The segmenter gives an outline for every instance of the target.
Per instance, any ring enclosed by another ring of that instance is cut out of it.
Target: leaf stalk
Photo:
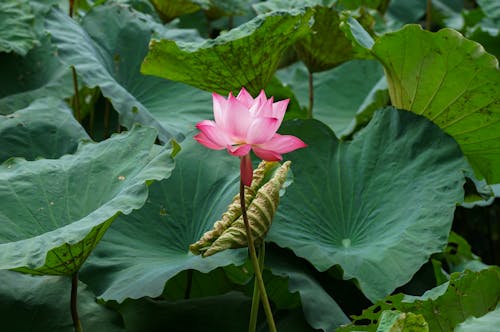
[[[72,277],[71,297],[70,302],[70,307],[72,319],[75,331],[76,332],[83,332],[83,330],[79,317],[77,305],[78,280],[78,272],[75,272]]]

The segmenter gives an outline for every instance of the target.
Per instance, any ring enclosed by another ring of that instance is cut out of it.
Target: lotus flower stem
[[[76,332],[81,332],[83,331],[81,323],[79,317],[77,306],[77,302],[78,280],[78,272],[75,272],[72,277],[71,297],[70,304],[71,314],[75,331]]]
[[[312,117],[313,108],[314,102],[314,91],[313,78],[313,74],[310,69],[309,71],[308,69],[308,73],[309,93],[309,105],[308,109],[307,118],[311,119]]]
[[[74,92],[75,94],[73,98],[73,106],[75,113],[75,117],[78,122],[81,123],[81,115],[79,102],[79,98],[78,83],[77,74],[74,66],[71,67],[72,71],[72,73]]]
[[[69,0],[69,13],[68,13],[70,17],[73,17],[74,9],[75,0]]]
[[[432,18],[431,16],[432,4],[432,0],[427,0],[426,7],[426,24],[425,26],[426,30],[431,31]]]
[[[258,312],[260,301],[260,295],[259,286],[256,278],[255,277],[254,284],[251,312],[250,319],[249,328],[248,332],[255,332],[257,324],[258,316]],[[265,243],[263,240],[261,246],[258,256],[259,265],[259,269],[262,275],[264,265],[265,249]]]
[[[242,215],[245,226],[245,230],[246,232],[250,258],[254,269],[255,277],[256,282],[257,282],[261,298],[268,323],[269,331],[273,332],[277,332],[272,313],[261,272],[251,231],[247,215],[245,203],[245,192],[244,194],[245,186],[242,179],[240,182],[240,200]],[[243,157],[240,162],[245,162]]]

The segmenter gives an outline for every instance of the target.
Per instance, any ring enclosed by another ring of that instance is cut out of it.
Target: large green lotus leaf
[[[457,144],[436,126],[426,119],[408,112],[388,108],[378,111],[370,122],[351,142],[339,141],[327,126],[315,120],[288,122],[282,131],[298,136],[309,145],[288,155],[293,164],[294,184],[288,189],[269,234],[268,239],[283,247],[291,248],[298,256],[305,258],[322,272],[338,264],[343,270],[345,279],[356,278],[363,293],[372,300],[381,298],[408,281],[432,253],[441,251],[446,244],[456,203],[463,200],[463,172],[465,162]]]
[[[233,264],[242,264],[246,256],[246,250],[227,250],[207,258],[193,255],[189,250],[189,245],[196,242],[221,216],[239,190],[239,160],[224,151],[215,151],[207,149],[191,138],[182,143],[182,149],[176,157],[176,166],[170,178],[151,185],[149,198],[144,207],[127,216],[120,216],[108,231],[83,271],[82,277],[104,300],[115,300],[121,302],[127,298],[156,297],[162,294],[166,282],[180,272],[191,269],[203,272],[208,272],[218,267]]]
[[[500,325],[500,305],[498,305],[495,310],[488,313],[483,316],[477,318],[475,317],[470,317],[462,323],[458,324],[454,330],[454,332],[490,332],[496,330]]]
[[[81,139],[90,139],[85,131],[73,117],[72,112],[64,102],[50,97],[39,99],[35,101],[27,107],[9,115],[5,116],[0,115],[0,145],[2,148],[0,152],[0,163],[12,157],[22,157],[28,160],[34,160],[39,157],[51,159],[56,159],[66,154],[75,152]]]
[[[332,331],[339,326],[350,323],[350,321],[336,302],[322,287],[318,281],[304,267],[304,263],[298,260],[297,258],[290,254],[275,250],[271,247],[274,250],[267,250],[266,255],[265,266],[271,270],[273,274],[288,278],[288,289],[290,293],[299,292],[304,315],[310,325],[316,329],[320,329],[324,331]]]
[[[381,61],[385,68],[392,104],[396,107],[408,110],[426,117],[435,123],[456,140],[476,172],[486,178],[489,183],[500,183],[500,72],[497,59],[492,55],[485,53],[481,45],[466,39],[454,30],[443,29],[435,33],[424,31],[418,25],[410,25],[398,31],[384,35],[378,39],[372,49],[373,54]]]
[[[9,331],[70,332],[74,331],[70,310],[70,297],[71,279],[67,277],[45,276],[31,276],[3,269],[0,273],[0,316],[2,323],[2,331]],[[78,286],[78,309],[83,328],[88,331],[105,332],[111,332],[124,331],[120,315],[102,305],[96,303],[94,294],[81,281]]]
[[[59,159],[42,159],[30,162],[23,159],[9,159],[0,166],[0,269],[17,269],[21,271],[36,274],[68,275],[78,270],[118,214],[127,214],[143,205],[148,195],[147,184],[153,180],[159,180],[169,176],[173,166],[169,151],[154,144],[157,133],[155,129],[138,127],[129,132],[99,143],[83,143],[75,154],[63,156]]]
[[[285,12],[274,12],[259,16],[244,24],[221,35],[216,39],[193,43],[183,43],[168,39],[153,40],[150,45],[150,50],[140,70],[145,74],[160,76],[171,80],[183,82],[205,90],[226,94],[230,91],[237,93],[243,86],[252,94],[256,94],[268,84],[275,72],[284,51],[309,30],[309,21],[311,17],[312,11],[293,10]]]
[[[0,82],[0,114],[8,114],[26,107],[36,99],[50,96],[63,99],[72,95],[73,91],[71,79],[71,71],[63,66],[56,56],[48,36],[43,36],[40,40],[40,45],[32,49],[23,57],[13,53],[0,53],[0,71],[2,75]]]
[[[383,69],[376,61],[364,60],[353,60],[333,69],[319,73],[315,73],[313,77],[314,97],[313,117],[328,125],[339,136],[348,134],[356,127],[368,121],[375,110],[386,105],[389,99]],[[288,67],[278,70],[277,75],[281,81],[292,89],[302,107],[308,107],[309,100],[308,79],[308,71],[301,62]]]
[[[119,112],[121,124],[130,128],[136,121],[157,128],[161,141],[166,141],[173,136],[181,138],[183,133],[191,129],[199,119],[206,118],[211,112],[211,94],[183,84],[140,74],[139,69],[143,59],[147,52],[152,30],[158,28],[157,24],[142,14],[120,5],[106,5],[97,7],[86,15],[81,26],[69,18],[66,14],[54,9],[48,16],[47,27],[58,50],[58,55],[65,64],[74,65],[83,82],[90,87],[99,86],[104,96],[109,98],[115,109]]]
[[[22,0],[3,0],[0,4],[0,52],[14,52],[23,56],[38,43],[34,29],[34,16],[28,1]]]
[[[353,325],[336,330],[340,331],[374,331],[381,314],[385,310],[398,310],[406,313],[411,312],[422,315],[429,326],[429,331],[452,331],[459,323],[463,322],[470,316],[480,317],[495,309],[500,300],[500,267],[494,266],[488,269],[477,272],[467,270],[462,273],[452,273],[449,282],[432,289],[418,297],[400,294],[392,295],[364,310],[360,316],[354,316]]]

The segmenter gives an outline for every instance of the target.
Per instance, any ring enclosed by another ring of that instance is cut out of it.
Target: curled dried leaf
[[[281,188],[285,182],[288,171],[290,167],[290,160],[281,165],[276,162],[268,162],[262,161],[254,172],[253,180],[250,187],[245,187],[245,202],[247,207],[247,215],[254,240],[257,244],[263,240],[269,229],[276,210],[279,203],[279,193]],[[241,211],[241,207],[238,194],[233,199],[226,212],[222,215],[221,219],[215,222],[213,229],[205,233],[200,240],[190,246],[190,251],[197,255],[201,255],[207,257],[224,250],[231,248],[241,248],[247,246],[247,242],[246,233]]]

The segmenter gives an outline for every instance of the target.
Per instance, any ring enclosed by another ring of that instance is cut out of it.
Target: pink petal
[[[262,102],[262,103],[255,113],[257,115],[255,116],[264,117],[274,117],[273,114],[272,108],[273,102],[273,97],[272,97],[268,99]]]
[[[209,140],[210,142],[219,147],[224,148],[232,142],[228,139],[226,134],[220,129],[217,126],[213,121],[205,120],[198,123],[195,127],[198,129],[204,134],[203,139]]]
[[[194,136],[194,139],[204,146],[208,148],[216,150],[220,150],[225,148],[224,146],[220,146],[214,143],[209,139],[207,137],[204,133],[201,132]]]
[[[279,127],[280,123],[279,123],[278,119],[270,117],[261,117],[254,119],[251,125],[248,130],[246,138],[246,142],[249,144],[261,144],[266,142],[270,140],[274,135]]]
[[[248,108],[250,108],[254,102],[254,100],[253,98],[247,91],[243,86],[236,98],[237,99],[241,102]]]
[[[252,181],[253,177],[253,172],[251,158],[250,154],[247,154],[242,157],[241,156],[240,167],[240,174],[241,182],[246,186],[251,186]]]
[[[240,157],[245,155],[249,153],[251,149],[252,146],[248,144],[241,144],[243,145],[238,145],[234,146],[228,145],[227,148],[228,151],[231,155]]]
[[[268,161],[280,161],[283,159],[282,158],[281,154],[275,153],[275,152],[259,148],[259,147],[254,146],[253,149],[254,152],[260,159]]]
[[[280,124],[285,114],[286,110],[287,107],[289,103],[289,99],[284,99],[286,100],[279,101],[273,104],[272,107],[272,116],[277,118],[280,120]]]
[[[272,153],[277,154],[282,154],[290,152],[300,148],[303,148],[307,146],[303,141],[296,137],[291,135],[285,135],[275,134],[270,140],[253,148],[255,152],[255,148],[259,148],[259,151],[265,150]]]
[[[227,101],[224,97],[219,95],[216,93],[212,93],[214,118],[219,128],[224,129],[225,127],[225,121],[224,114],[227,110],[227,106],[228,102]]]
[[[245,104],[241,102],[230,94],[228,100],[228,108],[224,115],[225,126],[224,127],[225,132],[229,135],[232,140],[238,143],[244,143],[246,138],[248,129],[252,123],[253,119],[248,109]]]
[[[262,104],[263,104],[268,100],[267,98],[264,90],[261,90],[261,91],[257,97],[255,98],[256,102],[257,100]]]

